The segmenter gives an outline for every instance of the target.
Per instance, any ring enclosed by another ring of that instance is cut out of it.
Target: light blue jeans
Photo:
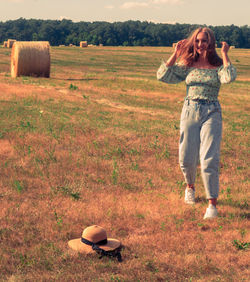
[[[179,160],[181,169],[184,175],[185,180],[187,184],[194,184],[195,182],[197,165],[200,157],[201,172],[207,199],[218,198],[219,188],[219,168],[220,146],[222,131],[222,122],[221,107],[218,101],[212,102],[185,100],[181,114],[180,129]]]

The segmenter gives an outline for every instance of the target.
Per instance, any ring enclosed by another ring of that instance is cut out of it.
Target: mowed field
[[[249,281],[249,170],[250,50],[232,49],[229,54],[232,62],[237,68],[238,76],[236,81],[221,88],[220,97],[223,113],[223,138],[221,146],[219,217],[213,220],[202,220],[207,204],[200,174],[198,168],[196,186],[197,202],[194,207],[183,203],[185,185],[178,163],[179,119],[185,92],[185,84],[167,85],[156,80],[156,73],[162,58],[166,59],[173,50],[169,47],[90,47],[81,49],[76,47],[51,47],[51,78],[18,77],[14,79],[10,77],[10,50],[0,47],[0,281]],[[104,257],[100,260],[97,255],[76,254],[67,247],[68,240],[81,237],[82,230],[93,223],[106,228],[109,237],[119,239],[124,247],[122,251],[123,262]]]

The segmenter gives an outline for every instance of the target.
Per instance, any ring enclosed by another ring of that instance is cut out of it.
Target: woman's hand
[[[229,56],[228,58],[228,53],[230,46],[224,41],[220,43],[222,44],[221,51],[223,62],[224,67],[228,66],[230,63]]]
[[[222,44],[221,51],[222,55],[225,54],[227,54],[229,50],[230,46],[227,44],[228,43],[224,41],[220,43]]]
[[[166,64],[167,67],[173,66],[178,58],[179,58],[182,52],[181,52],[186,41],[186,39],[185,39],[183,40],[182,40],[176,43],[174,52],[173,53],[167,61]]]
[[[182,40],[177,42],[176,44],[174,53],[175,53],[177,59],[181,54],[181,52],[186,42],[186,39],[184,39]]]

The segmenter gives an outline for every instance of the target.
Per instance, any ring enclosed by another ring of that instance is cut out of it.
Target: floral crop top
[[[175,65],[168,67],[166,65],[163,61],[157,72],[157,79],[165,83],[174,84],[185,80],[187,88],[187,99],[202,99],[212,101],[217,101],[220,85],[226,83],[230,83],[236,79],[236,69],[231,63],[225,67],[223,65],[217,68],[211,69],[202,69],[175,64]]]

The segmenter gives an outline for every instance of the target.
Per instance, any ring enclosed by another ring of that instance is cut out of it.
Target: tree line
[[[116,22],[112,23],[100,21],[92,22],[75,22],[66,19],[60,20],[41,20],[20,18],[16,20],[11,20],[4,22],[0,22],[0,43],[10,38],[20,41],[49,41],[52,46],[75,44],[73,45],[79,45],[80,41],[88,41],[88,44],[98,45],[101,44],[108,46],[170,46],[174,43],[188,36],[199,25],[183,24],[167,24],[155,23],[144,21],[134,21]],[[239,27],[234,25],[228,26],[209,26],[215,33],[217,44],[219,48],[221,41],[225,41],[237,48],[250,48],[250,27],[247,25]]]

